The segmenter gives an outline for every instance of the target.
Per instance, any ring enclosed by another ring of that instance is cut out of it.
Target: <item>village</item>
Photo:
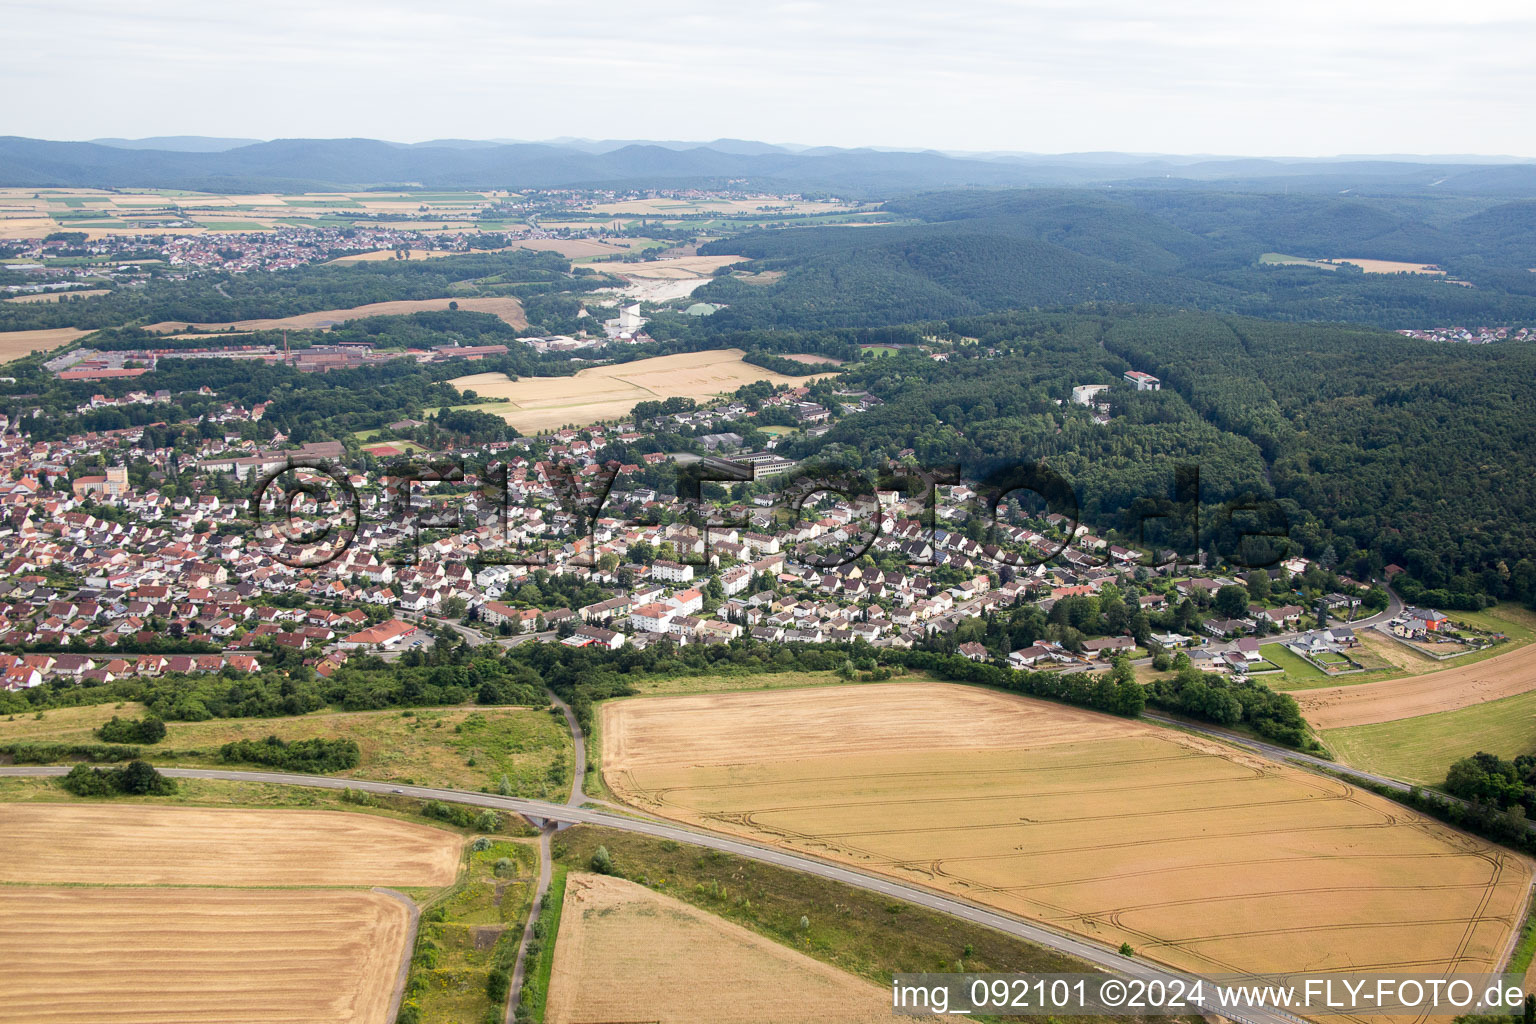
[[[880,490],[861,499],[807,490],[792,462],[769,451],[743,452],[734,433],[703,435],[711,479],[793,481],[782,491],[758,489],[711,502],[682,503],[655,482],[670,473],[698,475],[700,457],[656,452],[631,465],[600,465],[597,454],[610,442],[641,443],[656,429],[687,424],[701,430],[745,413],[737,402],[642,422],[596,425],[431,454],[462,468],[447,474],[404,461],[410,445],[380,441],[351,454],[340,441],[259,447],[233,433],[205,440],[194,454],[147,447],[142,426],[37,443],[11,427],[0,439],[0,531],[9,582],[0,586],[0,644],[35,652],[8,657],[4,686],[17,690],[59,677],[102,684],[129,675],[258,671],[276,655],[329,675],[359,651],[395,658],[452,637],[471,644],[540,642],[607,647],[731,643],[867,643],[871,648],[933,646],[1021,670],[1085,671],[1117,659],[1180,656],[1203,670],[1240,674],[1273,668],[1260,653],[1260,638],[1273,634],[1326,672],[1347,668],[1367,583],[1344,578],[1313,608],[1288,579],[1327,579],[1323,569],[1297,557],[1272,570],[1272,594],[1251,603],[1237,571],[1203,573],[1200,564],[1148,566],[1148,554],[1107,540],[1056,513],[1035,519],[1006,505],[989,537],[971,526],[978,492],[963,484],[936,487],[933,495]],[[804,388],[782,390],[769,403],[787,407],[806,431],[824,430],[825,408],[803,400]],[[1032,643],[1007,646],[1008,629],[985,636],[981,623],[1016,619],[1019,609],[1038,610]],[[280,515],[261,514],[273,485],[295,474],[329,488],[324,500],[275,489]],[[227,425],[260,418],[264,409],[225,403],[207,419]],[[335,512],[350,500],[356,509],[341,546]],[[1082,597],[1117,611],[1085,615]],[[155,481],[177,481],[175,498],[161,493]],[[167,397],[130,392],[127,401]]]

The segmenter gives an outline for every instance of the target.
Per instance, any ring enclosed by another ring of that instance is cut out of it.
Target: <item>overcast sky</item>
[[[63,139],[193,134],[262,138],[361,136],[411,142],[435,138],[741,138],[820,145],[1058,152],[1097,150],[1306,156],[1369,153],[1481,153],[1535,157],[1536,5],[1532,0],[1291,0],[1264,4],[1232,0],[957,0],[857,0],[733,3],[718,0],[511,0],[274,0],[236,5],[194,0],[0,0],[5,47],[0,133]]]

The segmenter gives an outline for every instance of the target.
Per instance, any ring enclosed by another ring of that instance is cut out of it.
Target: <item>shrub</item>
[[[612,874],[614,869],[612,858],[606,847],[599,845],[590,859],[590,866],[593,871],[605,875]]]
[[[219,751],[219,759],[225,763],[249,763],[307,773],[324,774],[355,768],[360,760],[360,751],[355,741],[348,739],[331,739],[315,738],[290,742],[271,734],[263,741],[242,740],[226,744]]]
[[[110,720],[99,727],[94,733],[98,738],[108,743],[131,744],[136,743],[153,744],[162,741],[166,734],[166,726],[160,719],[150,716],[138,720],[124,719],[114,716]]]
[[[503,820],[500,814],[493,810],[486,810],[479,814],[475,821],[475,829],[484,832],[499,832],[503,824]]]
[[[119,794],[138,795],[165,795],[175,791],[175,781],[162,775],[152,766],[141,760],[136,760],[121,768],[100,769],[78,764],[60,781],[66,790],[80,796],[111,796]]]

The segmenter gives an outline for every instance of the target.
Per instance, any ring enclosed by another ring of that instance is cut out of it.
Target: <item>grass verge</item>
[[[519,997],[516,1019],[520,1024],[525,1021],[540,1024],[544,1021],[565,892],[567,867],[557,862],[552,869],[551,881],[528,950],[529,963],[523,989]]]

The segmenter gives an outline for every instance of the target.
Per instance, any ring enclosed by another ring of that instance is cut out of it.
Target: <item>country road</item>
[[[1195,977],[1126,957],[1077,937],[976,904],[850,867],[741,840],[663,822],[639,819],[611,812],[493,794],[288,773],[210,769],[161,768],[167,777],[276,784],[338,790],[346,788],[380,794],[399,794],[421,799],[460,803],[514,812],[542,827],[549,823],[591,824],[713,849],[870,891],[993,929],[1076,957],[1120,975],[1150,979],[1170,976]],[[1222,1014],[1245,1024],[1296,1024],[1301,1019],[1277,1009],[1249,1010],[1239,1016],[1229,1011]],[[58,777],[70,770],[62,766],[0,766],[0,776]]]

